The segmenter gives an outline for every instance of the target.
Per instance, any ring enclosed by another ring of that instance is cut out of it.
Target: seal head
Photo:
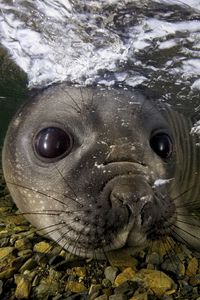
[[[181,193],[176,182],[180,183],[180,171],[176,177],[177,161],[177,137],[172,125],[169,121],[167,110],[162,106],[156,105],[137,92],[123,89],[77,88],[71,87],[62,84],[50,87],[41,92],[21,108],[12,121],[8,131],[3,150],[3,167],[6,180],[12,196],[17,206],[26,217],[39,231],[46,234],[66,249],[74,254],[86,257],[101,257],[104,252],[125,247],[132,247],[137,250],[146,245],[148,241],[169,233],[172,227],[177,221],[177,214],[176,203],[172,199]]]

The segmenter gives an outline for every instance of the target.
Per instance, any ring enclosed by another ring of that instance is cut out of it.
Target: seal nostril
[[[160,215],[159,210],[153,202],[150,202],[145,204],[141,211],[141,218],[143,226],[150,227],[157,223],[160,218]]]
[[[118,208],[123,206],[124,205],[125,195],[123,192],[124,191],[119,191],[118,189],[116,190],[115,188],[111,191],[110,196],[110,203],[112,208]]]
[[[123,191],[117,191],[114,188],[110,194],[110,199],[109,197],[111,207],[112,209],[120,211],[119,217],[119,221],[120,223],[123,218],[123,221],[128,220],[129,220],[132,214],[132,211],[129,205],[130,201],[130,194],[128,194]]]
[[[135,201],[132,200],[135,198],[135,195],[128,185],[118,185],[114,187],[110,194],[110,199],[109,197],[111,208],[117,210],[122,209],[126,211],[129,219],[133,212],[132,206]]]
[[[110,202],[112,207],[115,208],[125,206],[129,206],[132,204],[136,203],[139,198],[137,191],[134,191],[134,190],[130,184],[120,184],[115,186],[114,186],[110,194]]]

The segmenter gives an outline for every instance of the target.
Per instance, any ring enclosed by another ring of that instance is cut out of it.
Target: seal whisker
[[[37,227],[34,231],[34,232],[38,233],[36,232],[41,231],[54,227],[54,226],[63,225],[63,222],[58,222],[60,223],[57,223],[50,225],[40,228],[37,229]]]
[[[195,235],[188,231],[175,224],[174,224],[171,226],[171,230],[173,225],[174,228],[176,228],[181,231],[182,231],[187,234],[193,237],[198,240],[200,239],[200,237]],[[186,243],[186,240],[180,235],[175,231],[177,230],[172,231],[176,234]],[[187,245],[190,246],[192,246],[188,243],[187,241]]]
[[[44,237],[50,233],[53,232],[57,231],[59,229],[63,228],[63,226],[59,228],[57,226],[62,225],[63,225],[63,222],[61,222],[51,225],[40,228],[36,229],[38,228],[34,228],[33,231],[31,228],[31,232],[28,232],[24,235],[27,237],[32,236],[33,233],[36,233],[43,237]],[[53,227],[54,227],[56,226],[56,228],[48,232],[44,233],[39,233],[37,232],[43,231],[47,229],[49,229]],[[8,234],[7,233],[7,237],[10,237],[14,234],[12,233]],[[53,241],[52,242],[53,244]]]
[[[190,243],[179,234],[176,230],[172,228],[172,227],[171,225],[170,230],[172,234],[172,236],[174,236],[175,237],[176,235],[176,243],[177,241],[177,236],[178,238],[181,242],[189,247],[191,247]],[[177,226],[175,226],[176,228],[180,229],[182,229]]]
[[[176,196],[173,198],[172,199],[173,202],[177,202],[175,201],[178,200],[183,196],[193,189],[194,187],[194,185],[192,186],[181,193],[177,196]],[[178,207],[177,205],[176,207]]]
[[[78,243],[81,236],[81,231],[74,242],[74,244],[72,250],[70,252],[78,256],[77,252],[78,246],[77,248],[77,243]],[[82,250],[80,248],[79,246],[79,250]],[[79,253],[80,255],[80,252]]]
[[[61,203],[63,205],[68,207],[68,205],[64,202],[54,197],[49,195],[44,192],[38,190],[31,187],[30,187],[23,185],[13,182],[7,181],[8,184],[11,184],[16,186],[22,188],[32,191],[36,193],[41,194],[41,195],[56,201],[57,202]],[[69,197],[67,198],[73,201],[74,200],[72,197],[72,199]]]
[[[198,224],[194,224],[188,221],[182,220],[177,218],[177,222],[178,221],[182,223],[187,224],[191,226],[200,228],[200,225]],[[189,216],[188,214],[187,216]],[[199,238],[200,238],[200,237],[199,236]]]
[[[176,208],[193,208],[195,211],[195,213],[198,208],[199,210],[199,205],[198,200],[194,200],[196,201],[193,201],[189,203],[184,203],[180,205],[176,205]]]
[[[76,199],[72,199],[78,204],[82,206],[82,205],[77,199],[78,199],[77,195],[74,190],[66,179],[63,175],[61,171],[59,170],[57,166],[56,165],[56,169],[61,177],[67,185],[69,188],[73,193]]]
[[[84,91],[82,87],[80,87],[80,91],[82,106],[88,110],[89,112],[94,110],[94,106],[93,102],[94,98],[94,92],[95,91],[91,90],[91,94],[89,94],[89,90],[87,94],[87,99],[89,102],[90,103],[85,102],[84,96],[83,95]]]
[[[182,263],[182,262],[181,258],[177,255],[177,251],[174,248],[171,240],[170,239],[166,239],[166,243],[169,245],[169,249],[168,250],[166,246],[166,253],[168,256],[169,260],[170,260],[172,265],[174,269],[174,273],[176,272],[177,268],[178,268],[180,263]],[[181,243],[176,240],[174,241],[174,239],[172,240],[175,242],[176,246],[178,246],[178,249],[181,250],[181,246],[180,248]]]
[[[53,245],[59,244],[66,236],[68,233],[72,231],[72,228],[68,229],[67,231],[61,235],[61,237],[53,241],[52,244]],[[66,242],[61,246],[61,250],[64,250],[68,251],[68,247],[66,250],[66,245],[68,244],[68,240],[66,240]],[[62,228],[68,227],[66,223]],[[70,256],[75,253],[71,252],[70,251]]]
[[[44,210],[46,211],[37,211],[27,212],[17,214],[19,215],[24,215],[22,216],[27,215],[43,215],[54,216],[58,216],[61,214],[57,212],[56,214],[55,211],[57,210],[48,210],[50,211]],[[59,212],[61,212],[60,210]]]
[[[71,99],[74,104],[75,104],[76,108],[74,106],[73,109],[79,114],[81,114],[82,110],[82,109],[78,104],[73,96],[67,91],[65,87],[63,87],[62,90],[63,90],[66,95],[67,93],[67,96]],[[65,103],[68,105],[68,104],[67,100]]]
[[[72,210],[65,211],[63,210],[58,210],[54,209],[56,210],[46,210],[38,211],[34,211],[19,213],[16,215],[31,215],[31,214],[35,215],[39,214],[44,215],[56,215],[60,216],[61,213],[64,214],[78,213],[81,212],[88,212],[88,209]]]
[[[194,215],[194,212],[189,213],[183,213],[177,212],[177,216],[187,217],[191,217],[191,213],[192,213],[192,216],[197,217],[198,217],[198,211],[195,210],[196,215],[195,213]]]
[[[73,230],[70,228],[70,229],[65,232],[65,233],[61,235],[61,237],[54,241],[55,245],[58,244],[59,244],[60,240],[61,242],[69,232]],[[67,243],[68,242],[64,243],[64,244],[61,248],[62,250],[66,248],[65,247]],[[67,227],[67,226],[68,225],[64,226]]]
[[[100,283],[99,272],[101,271],[102,267],[100,264],[100,261],[98,259],[98,254],[96,254],[96,250],[94,249],[93,248],[93,253],[92,258],[94,266],[93,271],[94,277],[97,283]]]
[[[49,233],[57,232],[58,229],[62,229],[66,227],[68,225],[64,224],[64,225],[63,224],[62,222],[59,224],[59,222],[57,225],[53,224],[55,225],[52,225],[52,227],[55,226],[58,226],[58,224],[60,225],[63,225],[63,226],[59,227],[60,228],[56,227],[56,228],[49,231],[41,234],[42,233],[38,233],[42,236],[45,236],[51,234]],[[39,231],[42,231],[48,229],[48,227],[44,228],[46,227],[39,229]],[[54,244],[54,240],[53,242],[52,240],[52,244]],[[36,234],[38,231],[37,229]],[[56,245],[57,243],[58,242],[55,243]]]
[[[94,107],[94,101],[95,91],[93,90],[91,94],[91,98],[89,97],[90,95],[89,96],[89,91],[87,92],[88,94],[88,98],[90,98],[90,105],[93,109]]]
[[[85,103],[82,91],[82,90],[81,86],[80,88],[79,91],[80,89],[81,100],[83,105],[86,106],[86,103]]]
[[[14,215],[17,216],[36,215],[53,216],[60,216],[60,214],[65,214],[67,215],[72,213],[76,213],[78,214],[80,212],[88,212],[88,209],[72,210],[68,210],[68,211],[52,209],[53,210],[44,210],[36,211],[36,210],[24,212],[19,212],[11,214],[12,213],[3,214],[6,216]]]
[[[63,239],[71,230],[68,230],[67,232],[62,235],[61,236],[61,237],[57,239],[52,242],[52,245],[55,245],[60,244],[60,243]],[[65,249],[65,247],[67,243],[67,240],[61,247],[61,251],[64,250],[68,251]],[[70,257],[72,254],[73,253],[70,253]],[[64,226],[67,227],[67,225]]]
[[[51,233],[57,232],[57,231],[66,227],[68,226],[65,223],[64,226],[63,223],[63,222],[61,223],[63,226],[61,227],[60,228],[56,227],[56,228],[47,232],[41,234],[40,232],[40,236],[44,237],[49,235]],[[61,239],[62,238],[55,240],[51,241],[51,243],[47,249],[46,249],[45,253],[46,253],[50,254],[53,250],[53,247],[51,246],[57,245]],[[62,246],[61,250],[65,249]],[[41,231],[45,229],[40,229]],[[37,231],[36,232],[37,234]]]
[[[185,239],[181,236],[182,235],[178,233],[177,230],[173,229],[173,227],[181,230],[197,239],[200,239],[197,236],[190,234],[191,233],[187,231],[177,225],[173,223],[174,224],[170,224],[167,219],[163,217],[165,220],[165,222],[169,224],[169,227],[168,227],[171,233],[173,239],[180,248],[180,246],[181,242],[178,242],[176,237],[175,239],[175,235],[176,236],[185,244],[190,247],[191,247],[190,243]],[[189,225],[191,224],[185,223]],[[178,220],[179,222],[181,221],[179,220]],[[192,225],[193,227],[193,224]],[[167,242],[167,239],[166,240]]]

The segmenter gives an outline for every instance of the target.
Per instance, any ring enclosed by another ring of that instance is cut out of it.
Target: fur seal
[[[199,229],[200,221],[197,217],[197,207],[199,210],[200,184],[200,149],[196,146],[197,136],[191,134],[192,122],[166,105],[148,99],[139,92],[120,88],[81,88],[69,87],[65,83],[46,88],[31,99],[19,110],[9,126],[3,149],[3,169],[9,190],[18,208],[33,225],[70,252],[83,257],[100,257],[109,250],[132,247],[136,250],[146,246],[150,241],[170,234],[180,241],[200,251]]]

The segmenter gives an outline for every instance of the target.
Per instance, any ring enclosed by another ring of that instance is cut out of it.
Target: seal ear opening
[[[173,144],[172,140],[168,134],[164,132],[160,132],[153,134],[150,139],[150,145],[152,149],[158,156],[164,160],[168,159],[172,156],[173,150]]]

